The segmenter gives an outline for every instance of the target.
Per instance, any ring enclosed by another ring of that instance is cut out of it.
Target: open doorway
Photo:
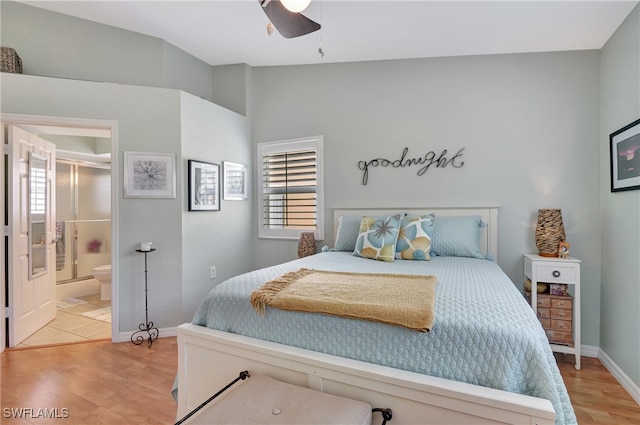
[[[117,298],[113,295],[116,291],[113,277],[116,240],[115,221],[116,201],[113,188],[116,177],[115,163],[112,159],[112,153],[117,151],[115,145],[115,123],[98,121],[60,119],[2,115],[3,123],[11,122],[56,145],[55,255],[56,293],[57,311],[56,318],[15,346],[26,347],[79,342],[101,339],[114,339],[117,327]],[[6,285],[12,284],[10,275]]]

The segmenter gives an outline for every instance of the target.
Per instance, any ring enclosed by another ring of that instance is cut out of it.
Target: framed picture
[[[158,153],[130,152],[124,151],[124,198],[176,198],[176,179],[175,154],[171,153]]]
[[[220,211],[220,165],[218,164],[192,160],[188,160],[188,200],[189,204],[188,211]]]
[[[247,168],[242,164],[226,161],[223,162],[224,172],[224,200],[245,200],[248,198],[247,185]]]
[[[610,137],[611,186],[611,192],[640,189],[640,118],[632,123],[609,135]]]

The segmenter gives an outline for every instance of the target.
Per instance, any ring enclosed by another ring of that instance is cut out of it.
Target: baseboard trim
[[[594,358],[598,358],[600,349],[597,346],[581,345],[581,356],[586,357]]]
[[[633,382],[615,363],[602,349],[598,349],[598,358],[614,377],[623,387],[640,406],[640,387]]]
[[[177,336],[177,327],[172,327],[168,328],[162,328],[158,329],[159,338],[169,337],[173,337]],[[137,331],[131,330],[133,331],[121,332],[117,336],[112,342],[126,342],[131,340],[132,334]]]

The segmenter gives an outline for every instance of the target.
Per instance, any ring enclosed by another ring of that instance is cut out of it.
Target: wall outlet
[[[216,268],[215,266],[211,266],[210,269],[210,279],[214,279],[216,276]]]

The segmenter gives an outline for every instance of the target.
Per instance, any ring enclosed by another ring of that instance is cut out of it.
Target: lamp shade
[[[539,209],[535,237],[536,244],[540,256],[549,257],[558,257],[559,247],[560,241],[564,241],[566,238],[561,209]]]
[[[300,258],[312,255],[316,253],[316,245],[315,236],[313,232],[302,232],[300,235],[298,247],[298,257]]]
[[[281,0],[282,5],[287,9],[292,12],[296,13],[301,12],[308,7],[311,1],[312,0]]]

